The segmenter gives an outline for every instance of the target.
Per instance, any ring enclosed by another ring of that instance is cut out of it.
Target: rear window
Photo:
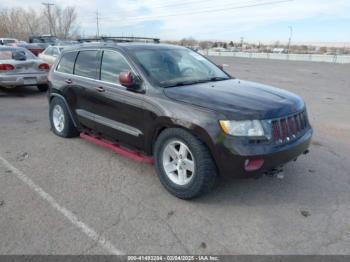
[[[77,55],[77,52],[68,52],[63,55],[56,69],[59,72],[71,74],[73,74],[74,63]]]
[[[96,79],[96,76],[98,61],[97,56],[98,52],[97,50],[89,50],[85,51],[80,51],[77,58],[75,65],[74,74],[80,76]]]
[[[0,51],[0,60],[12,60],[12,59],[16,60],[16,57],[19,57],[15,54],[19,53],[23,53],[24,55],[24,59],[37,59],[30,51],[24,48],[1,48]]]

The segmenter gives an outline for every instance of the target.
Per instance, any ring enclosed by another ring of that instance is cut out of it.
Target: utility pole
[[[292,26],[289,26],[290,32],[290,34],[288,42],[288,48],[287,51],[289,55],[290,52],[290,48],[291,42],[293,31],[293,30]]]
[[[241,39],[241,53],[243,50],[244,37],[239,38]]]
[[[54,3],[50,3],[46,2],[48,3],[43,2],[42,5],[46,6],[48,14],[49,26],[50,35],[52,35],[52,23],[51,10],[51,6],[52,6],[56,5]]]
[[[100,34],[99,29],[99,13],[97,8],[96,13],[96,30],[97,28],[96,37],[98,38]]]

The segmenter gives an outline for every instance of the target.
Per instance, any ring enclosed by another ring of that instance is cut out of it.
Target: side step
[[[118,154],[131,159],[135,161],[149,164],[153,164],[155,160],[151,157],[145,156],[139,153],[138,152],[123,148],[118,145],[106,140],[104,140],[98,137],[93,136],[83,132],[80,132],[80,137],[85,140],[90,142],[108,149]]]

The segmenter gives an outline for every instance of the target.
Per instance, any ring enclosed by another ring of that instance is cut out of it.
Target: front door
[[[142,150],[144,143],[144,119],[143,98],[143,94],[128,91],[125,87],[121,86],[118,79],[120,72],[127,71],[135,71],[125,57],[120,52],[113,50],[103,50],[101,56],[99,80],[96,81],[96,95],[94,95],[94,107],[92,111],[94,115],[95,119],[96,130],[111,138],[132,146]]]

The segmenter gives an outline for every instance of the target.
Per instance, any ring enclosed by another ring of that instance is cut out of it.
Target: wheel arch
[[[154,144],[159,136],[165,129],[174,128],[178,128],[183,129],[187,131],[191,134],[198,138],[199,140],[207,146],[214,160],[215,160],[214,147],[214,145],[210,136],[205,129],[199,126],[192,123],[176,121],[168,118],[166,119],[162,119],[164,120],[159,122],[155,125],[154,125],[150,132],[150,136],[151,138],[146,141],[146,153],[152,155],[153,155]]]
[[[78,127],[78,122],[71,109],[67,101],[63,95],[56,93],[50,93],[49,98],[49,102],[50,104],[55,97],[56,97],[60,99],[65,103],[67,110],[68,111],[73,123],[75,127]]]

